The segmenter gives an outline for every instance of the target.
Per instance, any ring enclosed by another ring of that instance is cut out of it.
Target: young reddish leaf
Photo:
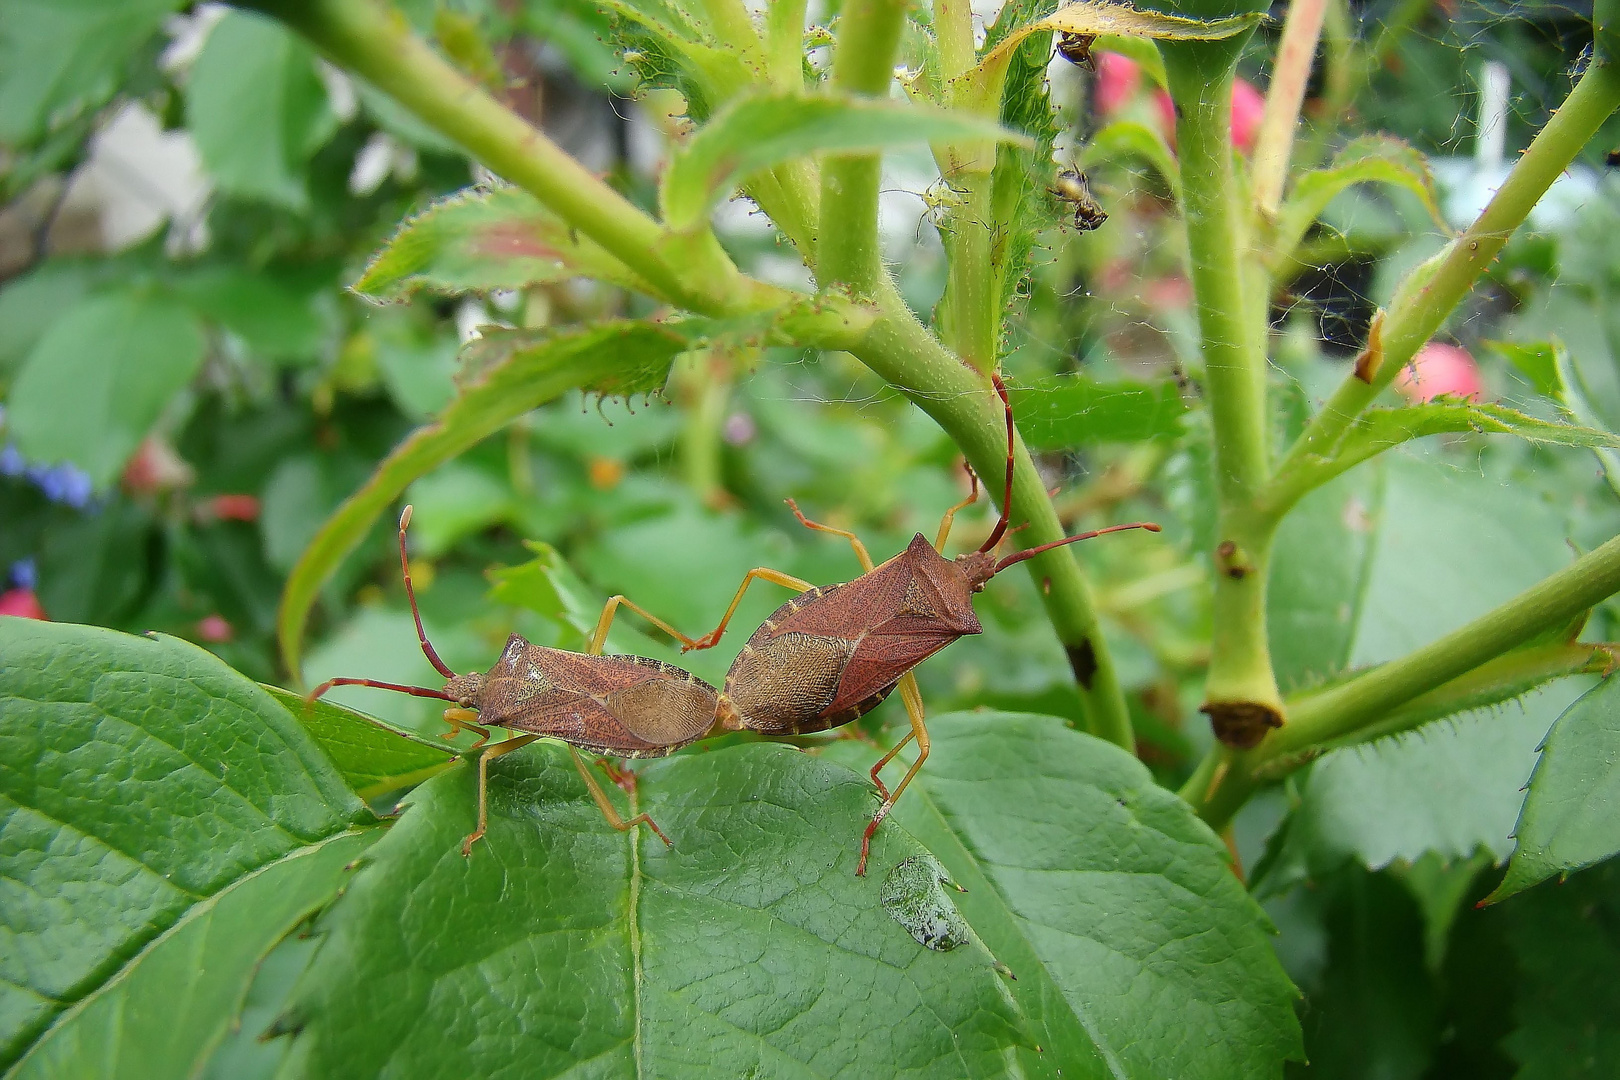
[[[512,186],[491,188],[469,188],[439,200],[420,213],[404,221],[391,239],[375,254],[353,290],[375,300],[402,300],[421,289],[445,295],[522,287],[584,276],[648,294],[654,292],[634,272],[546,210],[533,196]]]

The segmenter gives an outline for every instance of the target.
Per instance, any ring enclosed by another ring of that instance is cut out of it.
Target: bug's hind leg
[[[873,780],[884,793],[884,800],[863,834],[859,861],[856,872],[857,876],[864,876],[872,839],[879,826],[889,813],[902,793],[918,772],[929,755],[930,741],[924,721],[925,716],[921,697],[914,676],[909,672],[899,681],[899,688],[913,730],[891,749],[872,771]],[[902,780],[890,794],[877,779],[877,771],[913,738],[917,741],[917,756]]]
[[[644,823],[668,846],[672,846],[671,842],[648,814],[641,813],[626,821],[621,818],[609,799],[596,780],[592,777],[578,751],[570,745],[570,750],[575,766],[609,825],[621,832],[627,832],[637,824]]]
[[[533,734],[526,734],[487,747],[480,755],[478,761],[477,800],[477,828],[463,840],[462,851],[464,857],[469,856],[474,843],[487,833],[487,769],[489,761],[525,746],[542,736]]]

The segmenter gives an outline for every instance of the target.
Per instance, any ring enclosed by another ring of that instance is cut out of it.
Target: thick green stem
[[[873,371],[906,394],[951,436],[983,478],[1004,475],[1006,454],[1004,414],[986,376],[963,364],[915,319],[891,284],[885,284],[879,303],[882,313],[862,340],[847,347]],[[1131,722],[1111,653],[1100,631],[1091,590],[1069,548],[1061,548],[1029,560],[1028,568],[1077,679],[1090,733],[1134,751]],[[1014,535],[1019,546],[1030,547],[1062,538],[1064,530],[1035,466],[1020,438],[1015,445],[1015,481],[1011,521],[1030,525]]]
[[[1282,722],[1282,704],[1273,675],[1266,634],[1265,595],[1272,530],[1251,509],[1268,476],[1263,306],[1248,294],[1266,283],[1244,259],[1248,246],[1233,173],[1230,115],[1235,60],[1241,44],[1197,42],[1162,46],[1178,117],[1177,136],[1182,165],[1182,198],[1213,429],[1218,506],[1214,624],[1205,709],[1222,741],[1250,746],[1268,729]]]
[[[1430,275],[1427,282],[1409,277],[1392,309],[1375,322],[1367,347],[1358,359],[1355,373],[1347,377],[1297,440],[1279,470],[1276,482],[1280,490],[1292,487],[1291,473],[1315,457],[1328,457],[1343,434],[1441,326],[1446,318],[1473,286],[1555,179],[1565,170],[1606,119],[1620,106],[1620,64],[1593,62],[1563,104],[1522,155],[1480,217],[1448,247],[1438,261],[1413,272]],[[1273,514],[1287,508],[1275,499],[1270,499]]]
[[[339,66],[362,77],[403,104],[432,127],[464,147],[494,173],[526,189],[581,232],[594,239],[671,300],[698,311],[711,312],[748,304],[742,299],[749,287],[709,232],[681,241],[677,261],[665,257],[663,251],[673,240],[659,224],[597,178],[563,150],[460,73],[414,34],[401,14],[375,0],[258,0],[253,4],[298,30]]]
[[[991,263],[994,220],[992,172],[975,167],[954,169],[946,174],[945,181],[959,201],[948,211],[944,241],[948,257],[948,278],[943,304],[940,331],[949,346],[964,360],[985,374],[996,369],[999,332],[999,292]]]
[[[1405,657],[1384,664],[1342,684],[1303,699],[1291,708],[1290,722],[1252,750],[1234,756],[1230,767],[1207,792],[1183,789],[1207,822],[1219,830],[1271,770],[1267,766],[1308,750],[1368,730],[1385,731],[1390,714],[1551,629],[1566,625],[1590,608],[1620,590],[1620,538],[1615,538],[1480,618]]]
[[[818,282],[824,287],[835,283],[848,285],[859,296],[872,296],[883,273],[879,246],[878,205],[881,171],[881,154],[833,155],[823,163],[821,182],[821,219],[816,264]],[[848,0],[841,16],[835,45],[833,86],[851,94],[873,97],[886,97],[892,80],[907,3],[903,0]]]
[[[940,82],[944,85],[971,69],[976,63],[971,0],[933,0],[933,27],[937,48]]]

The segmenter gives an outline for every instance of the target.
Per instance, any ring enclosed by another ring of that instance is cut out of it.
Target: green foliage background
[[[985,628],[919,669],[935,754],[877,841],[871,877],[851,873],[874,793],[862,774],[905,725],[897,697],[843,739],[806,749],[725,739],[640,768],[634,799],[677,843],[607,831],[560,746],[543,744],[495,763],[488,840],[464,861],[474,780],[427,702],[348,687],[310,714],[285,689],[343,674],[431,686],[399,581],[390,510],[414,503],[413,560],[427,632],[456,671],[483,669],[509,634],[577,650],[607,595],[621,592],[692,635],[712,627],[750,566],[830,583],[858,572],[847,545],[799,528],[782,500],[850,529],[882,559],[964,496],[960,450],[933,422],[845,353],[784,347],[773,329],[691,319],[650,327],[639,281],[517,189],[491,186],[453,146],[378,91],[335,75],[299,37],[258,13],[189,14],[201,51],[176,61],[172,2],[0,0],[0,190],[16,223],[0,288],[0,571],[35,594],[52,623],[0,618],[0,1064],[16,1076],[704,1075],[1557,1077],[1610,1076],[1620,1055],[1613,982],[1620,883],[1612,862],[1537,886],[1613,854],[1614,689],[1589,672],[1322,758],[1251,802],[1224,843],[1175,794],[1212,740],[1198,706],[1210,641],[1211,435],[1172,199],[1179,180],[1144,93],[1109,125],[1061,78],[1057,119],[1111,219],[1098,233],[1076,234],[1021,143],[999,150],[1032,177],[995,190],[1022,209],[1000,263],[1010,312],[1002,358],[1021,425],[1070,531],[1151,517],[1166,531],[1081,545],[1136,729],[1138,758],[1083,732],[1073,670],[1026,576],[998,577],[975,604]],[[1620,430],[1620,190],[1600,164],[1614,121],[1585,156],[1596,185],[1575,216],[1521,232],[1445,331],[1479,359],[1490,404],[1376,415],[1358,435],[1368,451],[1426,434],[1309,494],[1279,532],[1268,602],[1281,689],[1304,694],[1454,631],[1620,531],[1610,433]],[[1564,94],[1591,28],[1561,4],[1447,15],[1419,3],[1348,4],[1324,51],[1375,41],[1351,110],[1308,127],[1296,273],[1274,315],[1275,442],[1285,444],[1344,373],[1373,309],[1442,241],[1424,155],[1464,155],[1479,61],[1511,66],[1510,157]],[[593,4],[403,4],[417,29],[646,208],[661,197],[644,151],[670,99],[623,95],[677,80],[650,46],[625,63]],[[201,212],[116,253],[74,238],[66,185],[109,117],[131,102],[190,139],[213,190]],[[742,146],[782,161],[826,119],[783,100],[683,153],[662,198],[694,221],[730,184],[713,165]],[[722,648],[690,655],[622,620],[609,649],[669,659],[718,684],[740,641],[783,597],[754,588]],[[904,298],[926,319],[947,285],[921,202],[887,240]],[[775,232],[723,211],[725,247],[759,277],[806,280]],[[868,107],[838,149],[917,141],[916,117],[896,102]],[[313,605],[301,671],[289,671],[275,641],[283,594]],[[1606,604],[1543,650],[1616,639]],[[890,155],[895,187],[926,187],[931,163],[917,146]],[[957,523],[957,549],[978,543],[994,518],[982,502]],[[1241,72],[1263,85],[1274,26],[1251,42]],[[1026,45],[1011,78],[1039,94],[1040,61]],[[311,546],[337,568],[328,580],[293,570]],[[367,152],[390,163],[370,189],[350,179]],[[1041,142],[1045,111],[1002,119]],[[503,322],[463,349],[457,324]],[[941,115],[924,135],[963,135],[966,121]],[[919,927],[938,925],[954,948],[926,948]]]

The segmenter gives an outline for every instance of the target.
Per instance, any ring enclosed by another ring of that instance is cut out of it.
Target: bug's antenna
[[[441,690],[384,682],[361,678],[340,677],[327,680],[321,684],[304,699],[311,704],[335,686],[350,685],[377,688],[409,694],[413,696],[432,698],[449,701],[456,700],[447,693]]]
[[[1115,525],[1068,537],[1032,548],[1017,552],[999,561],[992,572],[992,576],[1013,565],[1057,547],[1115,532],[1139,529],[1152,532],[1161,532],[1160,526],[1150,521]]]
[[[413,506],[405,505],[399,523],[398,538],[403,580],[421,647],[424,654],[437,671],[447,679],[454,678],[456,673],[443,662],[430,643],[425,632],[416,601],[407,555],[406,532],[412,516]],[[418,696],[445,696],[439,694]],[[388,687],[392,689],[405,689],[398,687]]]
[[[992,383],[1004,406],[1007,434],[1006,480],[1000,518],[991,534],[978,550],[982,553],[991,551],[1005,534],[1010,516],[1014,474],[1014,419],[1008,393],[999,373],[991,372]]]

